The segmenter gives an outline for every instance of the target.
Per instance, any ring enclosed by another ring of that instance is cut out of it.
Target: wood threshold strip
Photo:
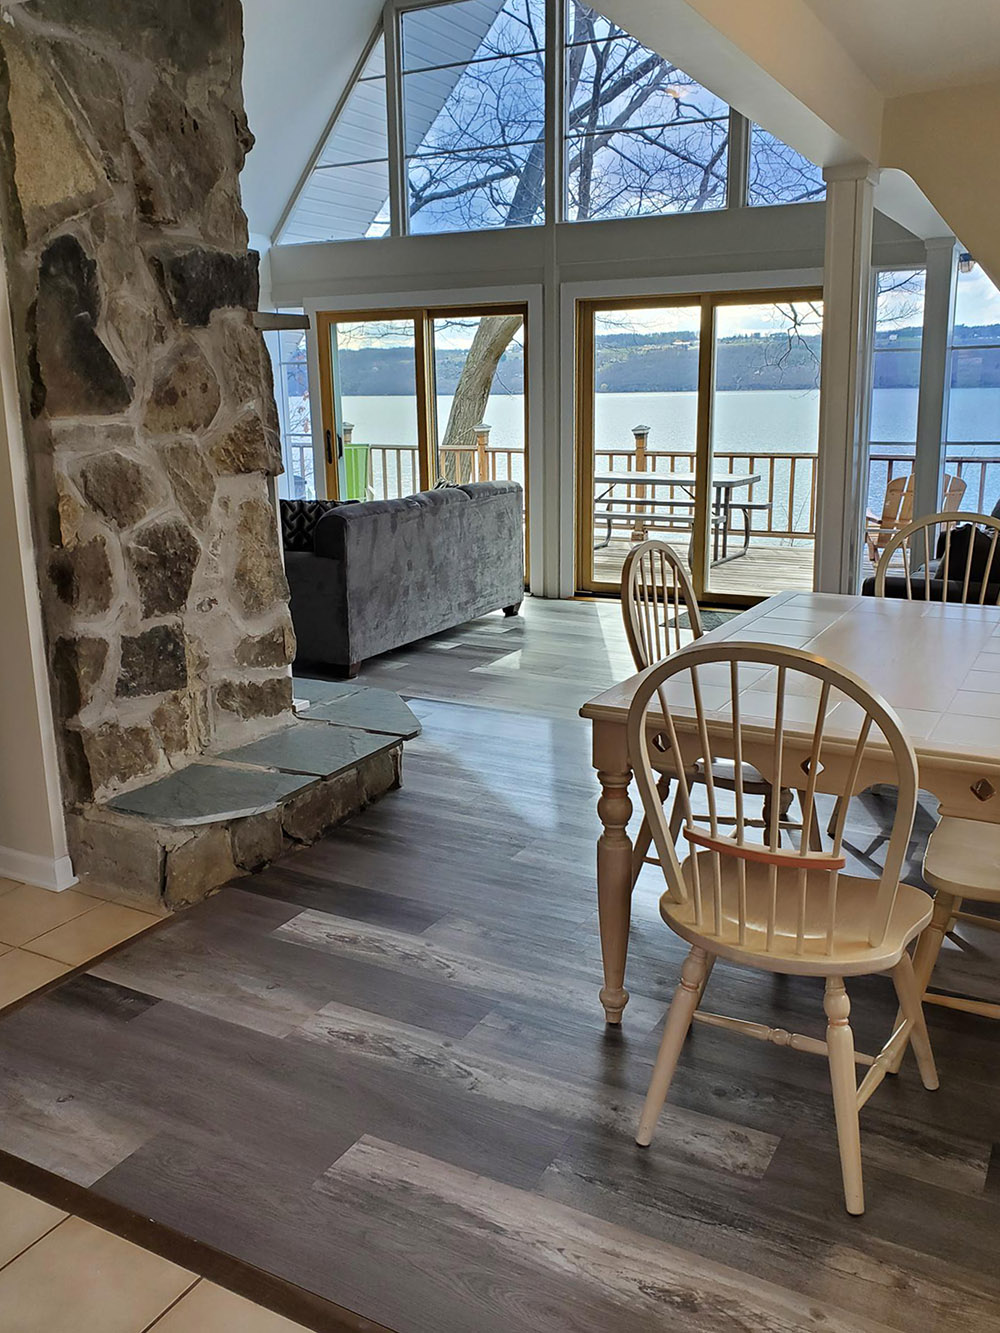
[[[0,1181],[131,1242],[222,1287],[318,1333],[399,1333],[218,1249],[145,1216],[43,1168],[0,1150]]]

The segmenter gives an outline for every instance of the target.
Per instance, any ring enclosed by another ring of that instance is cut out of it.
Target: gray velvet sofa
[[[321,664],[354,675],[364,660],[498,609],[516,615],[523,595],[524,564],[521,486],[511,482],[487,482],[435,489],[398,500],[340,504],[329,501],[281,501],[281,516],[286,569],[291,595],[291,612],[298,645],[296,662]]]

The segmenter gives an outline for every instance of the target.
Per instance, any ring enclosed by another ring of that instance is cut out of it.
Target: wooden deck
[[[810,590],[813,585],[813,542],[798,545],[778,544],[777,539],[755,538],[746,556],[713,567],[710,572],[710,591],[753,598],[773,595],[785,590]],[[623,564],[633,543],[625,538],[615,538],[609,545],[595,552],[594,571],[596,581],[618,585]],[[686,554],[686,542],[676,546],[679,552]]]

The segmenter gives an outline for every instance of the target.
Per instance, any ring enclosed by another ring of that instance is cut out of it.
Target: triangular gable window
[[[379,36],[331,131],[278,239],[287,244],[384,236],[389,231],[389,180],[384,39]]]
[[[799,202],[815,202],[825,198],[826,188],[821,169],[786,143],[756,124],[751,124],[747,193],[747,203],[751,206],[777,205]]]

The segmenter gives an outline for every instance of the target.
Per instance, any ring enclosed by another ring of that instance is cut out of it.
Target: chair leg
[[[846,1208],[850,1214],[859,1215],[864,1212],[864,1204],[855,1058],[853,1034],[849,1023],[850,1003],[841,977],[827,977],[823,1007],[828,1018],[827,1045]]]
[[[698,994],[698,1006],[702,1001],[716,962],[716,955],[713,954],[708,956],[704,976],[700,984]]]
[[[793,790],[786,788],[780,788],[778,795],[778,817],[779,825],[787,821],[787,817],[793,798]],[[765,829],[770,829],[772,814],[772,804],[775,797],[775,790],[772,786],[768,791],[763,800],[762,817]]]
[[[828,836],[833,837],[835,828],[840,815],[842,804],[845,798],[842,796],[838,796],[835,801],[829,824],[827,830]]]
[[[699,1002],[701,991],[708,968],[708,958],[705,949],[693,946],[682,967],[681,976],[668,1012],[664,1031],[636,1135],[636,1144],[646,1147],[650,1144],[657,1121],[671,1083],[683,1044]]]
[[[644,816],[633,846],[632,867],[632,882],[634,886],[647,856],[652,839],[652,832],[648,817]],[[662,775],[657,782],[657,790],[661,804],[665,804],[669,796],[670,784],[670,778]]]
[[[815,851],[823,851],[822,831],[819,822],[819,813],[814,799],[812,803],[812,810],[809,822],[809,849]],[[806,821],[807,815],[804,792],[797,791],[796,795],[798,799],[803,825]]]
[[[922,998],[931,978],[956,901],[953,895],[938,890],[935,896],[933,913],[931,921],[918,938],[913,957],[912,966],[918,996]],[[889,1073],[897,1074],[901,1066],[905,1047],[889,1067]],[[903,1013],[901,1008],[897,1013],[895,1027],[902,1021]]]
[[[922,993],[918,988],[911,959],[905,951],[899,963],[891,970],[902,1014],[913,1023],[910,1038],[924,1087],[930,1090],[938,1089],[939,1083],[932,1049],[926,1026],[921,998]]]
[[[684,819],[684,812],[679,791],[672,806],[669,824],[669,833],[672,845],[676,845]]]

